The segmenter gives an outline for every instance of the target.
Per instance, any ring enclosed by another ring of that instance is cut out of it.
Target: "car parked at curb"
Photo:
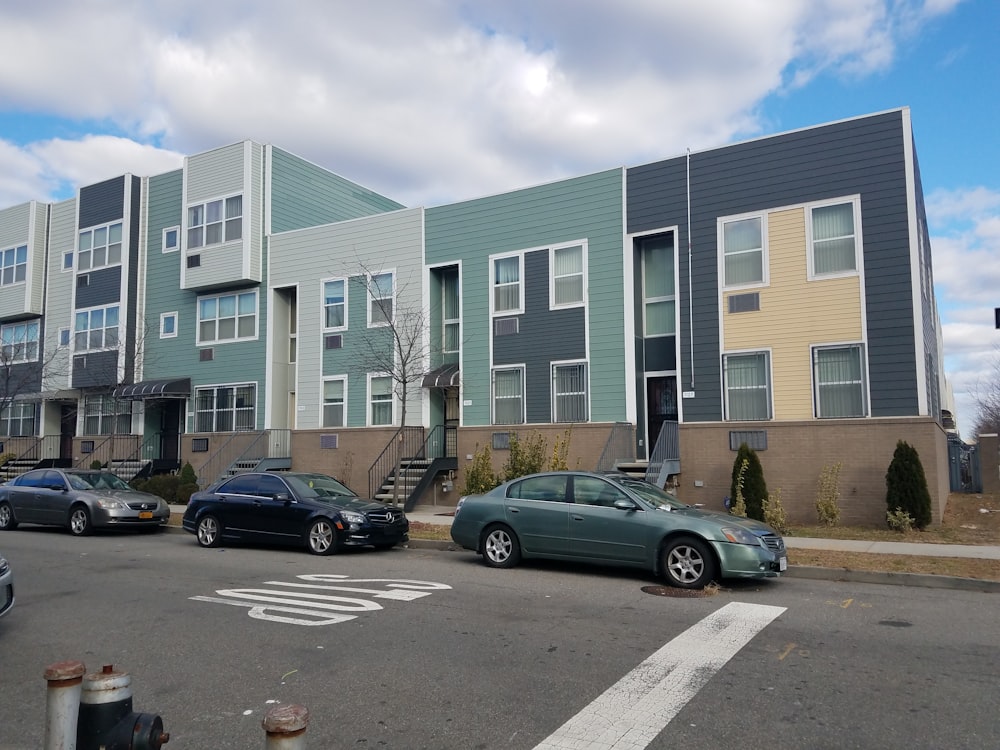
[[[486,565],[497,568],[512,568],[523,558],[542,558],[637,567],[663,576],[670,585],[694,590],[722,578],[774,578],[787,569],[787,556],[783,539],[773,528],[758,521],[688,506],[653,484],[623,476],[564,470],[531,475],[509,481],[486,493],[460,499],[450,531],[454,542],[481,555]]]
[[[0,486],[0,531],[16,529],[21,523],[64,526],[75,536],[89,535],[96,529],[161,529],[166,527],[170,516],[169,504],[158,496],[136,490],[110,471],[61,468],[42,468],[26,472]]]
[[[351,489],[333,477],[317,473],[293,472],[249,472],[236,475],[191,496],[182,520],[183,529],[194,534],[201,547],[215,547],[227,540],[267,544],[303,546],[313,555],[331,555],[341,548],[368,546],[386,550],[408,540],[409,522],[401,508],[359,498]]]
[[[8,561],[0,553],[0,617],[4,616],[12,609],[15,600],[14,589],[13,574]]]

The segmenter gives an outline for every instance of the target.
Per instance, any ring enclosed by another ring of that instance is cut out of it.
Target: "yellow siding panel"
[[[796,420],[813,418],[810,347],[816,344],[861,340],[863,333],[860,276],[852,276],[808,281],[805,209],[795,208],[770,213],[767,218],[769,285],[760,289],[760,311],[728,314],[728,293],[723,294],[723,345],[726,351],[770,348],[773,379],[774,419]]]

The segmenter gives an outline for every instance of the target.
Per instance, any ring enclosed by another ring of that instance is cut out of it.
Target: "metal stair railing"
[[[142,441],[141,436],[129,434],[111,434],[99,443],[95,443],[91,451],[85,454],[72,465],[76,468],[90,468],[93,462],[97,461],[106,466],[114,459],[119,452],[133,452]]]
[[[377,492],[395,470],[398,460],[403,457],[410,458],[422,458],[425,443],[423,427],[402,426],[398,429],[383,450],[370,467],[369,472],[368,497],[373,498]]]
[[[679,423],[675,421],[664,421],[649,461],[646,473],[646,481],[653,483],[662,488],[665,484],[668,477],[679,473],[680,465]]]
[[[225,477],[236,464],[250,460],[258,462],[264,458],[275,457],[286,457],[290,455],[290,441],[291,429],[274,429],[270,430],[239,432],[233,433],[197,471],[199,487],[204,488]]]
[[[612,428],[597,464],[595,471],[604,472],[613,470],[619,462],[634,462],[636,458],[636,453],[634,425],[627,422],[616,422]]]

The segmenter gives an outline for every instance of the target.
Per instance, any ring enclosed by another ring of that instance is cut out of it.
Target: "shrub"
[[[557,435],[554,442],[552,453],[549,465],[549,470],[553,471],[568,470],[568,464],[567,460],[570,441],[570,431],[568,428],[563,434],[562,439]]]
[[[191,495],[199,490],[198,484],[192,482],[188,483],[181,481],[177,487],[175,500],[176,504],[186,505],[190,500]]]
[[[104,464],[100,461],[95,459],[90,464],[90,470],[100,470],[104,468]]]
[[[487,492],[495,487],[500,483],[499,478],[493,469],[490,445],[484,445],[481,449],[477,443],[473,459],[465,473],[465,482],[461,495],[480,494]]]
[[[901,439],[897,444],[894,454],[886,475],[887,492],[886,496],[887,512],[902,511],[910,517],[915,528],[924,529],[931,521],[931,500],[924,471],[917,450]]]
[[[179,477],[181,485],[188,484],[193,484],[197,485],[197,477],[193,468],[189,462],[185,462],[179,473]]]
[[[546,464],[546,458],[548,451],[546,442],[539,432],[533,432],[522,442],[516,433],[510,433],[509,439],[510,443],[508,459],[503,468],[503,481],[507,481],[523,476],[543,471]]]
[[[8,452],[0,454],[0,467],[6,464],[17,457],[17,454],[11,452]]]
[[[764,522],[780,533],[787,534],[788,530],[788,526],[786,513],[781,501],[781,491],[779,487],[774,493],[770,494],[764,502],[763,507]]]
[[[736,477],[733,484],[732,504],[730,508],[730,513],[735,516],[746,517],[747,513],[743,490],[747,468],[749,463],[747,459],[743,459],[737,471]]]
[[[762,467],[756,452],[745,443],[741,443],[734,463],[731,488],[731,497],[736,498],[736,480],[745,460],[747,463],[743,480],[742,494],[746,505],[746,516],[760,521],[764,521],[763,506],[768,494]]]
[[[839,479],[842,463],[837,463],[831,466],[824,466],[819,478],[815,505],[819,523],[826,526],[836,526],[839,522],[840,516],[839,497],[840,499]]]
[[[887,523],[889,528],[900,533],[905,533],[911,530],[914,524],[914,519],[906,512],[900,508],[896,508],[895,510],[887,511]]]
[[[165,500],[170,504],[176,504],[178,499],[178,487],[180,483],[178,475],[166,474],[157,474],[145,480],[135,480],[131,483],[134,488],[138,490],[159,496]]]

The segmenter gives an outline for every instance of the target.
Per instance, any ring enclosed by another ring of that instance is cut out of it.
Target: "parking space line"
[[[721,608],[671,640],[540,743],[534,750],[643,750],[714,675],[758,633],[786,610],[782,607],[732,602]]]

